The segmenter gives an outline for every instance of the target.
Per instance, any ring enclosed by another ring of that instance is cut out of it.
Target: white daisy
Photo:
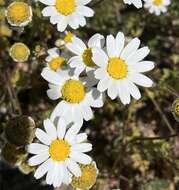
[[[136,8],[141,8],[142,6],[142,0],[123,0],[125,4],[129,4],[129,5],[133,4]]]
[[[57,73],[48,69],[43,69],[42,74],[41,72],[42,77],[50,83],[49,86],[50,90],[47,90],[47,94],[50,99],[55,100],[60,98],[62,99],[58,104],[52,113],[51,118],[53,120],[57,117],[59,116],[64,117],[66,121],[71,122],[76,122],[81,124],[83,123],[83,119],[87,121],[93,118],[93,113],[91,107],[95,107],[98,108],[103,106],[103,98],[101,93],[95,88],[91,88],[91,84],[94,82],[91,82],[92,79],[88,80],[85,78],[79,78],[79,77],[75,75],[71,76],[67,70],[59,70]]]
[[[65,64],[66,62],[64,57],[60,55],[59,49],[55,47],[56,48],[52,48],[47,51],[48,55],[46,59],[47,65],[48,68],[54,71],[58,71],[61,67],[61,66]]]
[[[144,0],[145,2],[145,3],[144,7],[150,10],[148,11],[151,13],[153,13],[157,15],[157,16],[161,14],[163,12],[164,14],[167,10],[167,6],[170,5],[171,1],[169,0]]]
[[[103,36],[99,34],[95,34],[89,39],[87,47],[85,44],[82,40],[76,37],[74,37],[72,42],[71,43],[67,43],[66,46],[69,50],[75,54],[77,55],[73,57],[68,62],[71,68],[75,68],[75,73],[78,74],[79,74],[85,70],[87,72],[91,70],[95,69],[96,65],[94,63],[92,59],[92,52],[93,48],[97,47],[101,48],[102,46],[102,41],[104,38]]]
[[[41,2],[46,5],[49,5],[45,8],[44,8],[42,12],[43,16],[48,17],[50,17],[50,22],[53,24],[57,24],[57,27],[58,31],[63,32],[67,27],[68,24],[71,28],[76,29],[80,27],[78,26],[82,26],[82,27],[86,25],[86,21],[85,17],[91,17],[94,15],[94,11],[90,8],[86,6],[91,0],[38,0]]]
[[[78,134],[80,127],[78,124],[74,124],[67,130],[67,125],[63,118],[59,118],[56,128],[50,119],[44,120],[44,124],[45,132],[38,128],[35,133],[36,136],[41,143],[31,143],[27,148],[27,152],[35,155],[29,159],[28,162],[30,166],[38,166],[37,170],[36,170],[34,175],[36,179],[43,177],[47,172],[46,179],[46,183],[55,187],[59,187],[62,183],[67,184],[71,183],[71,179],[72,175],[77,177],[81,176],[81,170],[79,164],[84,164],[86,165],[90,163],[92,159],[88,155],[84,154],[92,150],[92,144],[83,142],[87,139],[86,133],[82,133]]]
[[[119,32],[115,38],[111,35],[107,36],[107,55],[102,49],[96,48],[93,52],[93,59],[96,65],[100,66],[94,73],[96,78],[100,80],[98,83],[97,88],[100,92],[107,91],[108,96],[112,99],[114,99],[118,96],[121,100],[123,104],[130,104],[130,95],[134,97],[137,101],[141,96],[139,91],[135,84],[146,87],[151,87],[153,83],[149,78],[142,74],[142,73],[150,70],[154,68],[154,63],[150,61],[142,61],[149,53],[149,48],[145,47],[138,49],[140,45],[140,41],[138,38],[134,38],[125,48],[124,46],[125,42],[125,38],[123,33]]]

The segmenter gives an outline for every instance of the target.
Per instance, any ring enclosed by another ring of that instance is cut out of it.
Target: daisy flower
[[[27,3],[15,1],[11,3],[8,7],[5,13],[6,15],[7,20],[9,24],[13,26],[22,27],[26,26],[30,21],[31,23],[32,17],[32,10],[31,5],[30,7]]]
[[[148,11],[151,13],[153,13],[157,15],[157,16],[161,14],[163,12],[164,14],[167,10],[167,6],[170,5],[171,1],[170,3],[170,0],[144,0],[145,2],[145,3],[144,7],[150,10]]]
[[[52,48],[47,51],[48,55],[46,59],[47,64],[47,68],[52,69],[50,70],[57,71],[59,68],[60,70],[60,67],[66,63],[65,58],[61,56],[60,55],[59,49],[57,48]]]
[[[100,80],[97,85],[97,89],[101,92],[107,91],[108,96],[112,99],[114,99],[118,96],[121,100],[123,104],[130,104],[130,95],[138,100],[141,96],[139,90],[135,84],[146,87],[151,87],[153,83],[151,79],[150,79],[141,73],[148,71],[154,68],[154,63],[150,61],[142,61],[149,53],[149,48],[145,47],[138,49],[140,45],[140,41],[138,38],[134,38],[125,48],[124,46],[125,42],[125,38],[123,33],[119,32],[115,38],[111,35],[107,36],[107,54],[101,49],[97,48],[93,50],[93,59],[96,65],[100,66],[94,73],[95,77]]]
[[[82,27],[86,25],[86,21],[85,17],[91,17],[94,15],[94,11],[90,8],[86,6],[91,0],[38,0],[42,3],[46,5],[47,5],[47,7],[43,9],[42,14],[46,17],[50,17],[50,22],[53,24],[57,24],[57,27],[58,31],[63,32],[67,27],[68,24],[71,28],[76,29],[80,27],[78,26],[82,26]]]
[[[85,70],[87,72],[91,70],[94,70],[96,66],[92,59],[92,52],[93,48],[97,47],[101,48],[102,46],[102,41],[104,38],[103,36],[99,34],[94,34],[89,40],[87,46],[85,44],[82,40],[76,37],[74,37],[72,42],[71,43],[67,43],[66,47],[73,53],[77,55],[75,56],[74,56],[70,59],[68,63],[69,63],[70,67],[75,69],[75,73],[78,74],[79,74]]]
[[[92,151],[92,144],[83,142],[87,139],[86,133],[82,133],[78,134],[80,127],[77,123],[68,128],[67,124],[62,117],[58,121],[57,128],[53,122],[49,119],[44,120],[44,125],[45,131],[41,130],[42,129],[37,128],[35,134],[38,139],[41,143],[33,143],[27,146],[27,151],[30,153],[35,155],[28,160],[29,166],[38,166],[35,172],[34,176],[37,180],[42,177],[47,173],[46,178],[46,183],[55,187],[59,187],[63,183],[68,185],[71,181],[72,174],[77,177],[81,176],[81,170],[79,164],[83,164],[86,165],[91,163],[91,157],[84,153]]]
[[[92,88],[91,85],[91,78],[89,82],[86,78],[80,78],[76,75],[71,75],[69,71],[65,70],[59,70],[57,73],[48,69],[44,68],[41,74],[43,78],[49,82],[49,90],[47,90],[47,94],[50,99],[55,100],[60,98],[62,99],[58,104],[52,113],[51,118],[53,120],[57,117],[59,116],[64,117],[66,121],[71,122],[76,122],[81,124],[83,123],[83,119],[87,121],[93,118],[93,113],[91,107],[95,107],[98,108],[103,106],[103,99],[102,95],[96,88]]]
[[[142,6],[142,0],[123,0],[125,4],[129,4],[129,5],[133,4],[136,8],[141,8]]]

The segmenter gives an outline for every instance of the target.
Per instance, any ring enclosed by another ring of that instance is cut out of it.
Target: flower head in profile
[[[91,187],[96,183],[96,181],[98,174],[98,170],[95,162],[94,161],[87,165],[84,165],[80,164],[81,172],[81,176],[79,177],[74,176],[73,175],[71,184],[74,189],[84,190],[88,190],[92,188]]]
[[[121,101],[124,105],[129,104],[131,99],[130,95],[138,100],[141,96],[140,92],[136,85],[136,84],[142,86],[147,87],[151,87],[153,83],[152,80],[147,77],[142,73],[150,70],[154,68],[154,63],[150,61],[142,61],[149,53],[149,48],[145,47],[138,49],[140,45],[140,40],[137,38],[135,38],[125,46],[125,38],[123,33],[119,32],[115,38],[111,35],[107,36],[106,44],[107,54],[101,49],[97,48],[93,50],[93,60],[99,68],[94,72],[95,76],[99,81],[97,87],[97,89],[101,92],[107,91],[108,96],[112,99],[119,97]]]
[[[144,0],[145,2],[144,7],[150,10],[148,11],[151,13],[153,13],[157,15],[157,16],[161,14],[162,13],[168,12],[167,11],[167,6],[170,5],[171,1],[170,3],[170,0]]]
[[[75,34],[69,31],[66,31],[63,39],[64,43],[65,44],[72,43],[73,40],[75,36]]]
[[[48,55],[46,59],[47,64],[48,68],[54,71],[58,71],[66,62],[65,58],[62,56],[61,56],[59,51],[58,48],[53,48],[51,49],[50,49],[47,51]]]
[[[91,151],[92,147],[91,143],[87,143],[83,142],[87,139],[86,133],[78,133],[81,127],[77,124],[73,124],[70,128],[63,119],[64,118],[60,118],[57,123],[57,128],[53,122],[49,119],[44,120],[44,125],[45,131],[38,128],[35,133],[40,143],[33,143],[27,146],[27,151],[30,153],[35,155],[28,160],[29,166],[38,166],[35,172],[34,176],[37,180],[42,177],[46,174],[46,183],[55,187],[59,187],[63,183],[68,185],[71,181],[72,174],[77,177],[81,176],[81,170],[79,164],[87,165],[91,163],[91,158],[85,153]]]
[[[138,7],[138,9],[142,7],[142,0],[123,0],[125,4],[129,4],[129,5],[133,4],[137,9]]]
[[[31,23],[32,17],[32,12],[31,5],[30,7],[27,3],[15,1],[11,3],[8,7],[6,11],[6,17],[8,21],[9,24],[13,26],[23,27],[27,25],[30,21]]]
[[[14,43],[11,47],[9,51],[9,53],[12,59],[16,62],[24,62],[28,60],[30,54],[30,50],[29,49],[24,43],[18,42],[19,43]]]
[[[94,11],[90,8],[86,6],[91,0],[38,0],[42,3],[46,5],[47,5],[47,7],[43,9],[42,14],[46,17],[50,17],[50,22],[53,24],[57,24],[57,27],[58,31],[63,32],[67,28],[68,24],[71,28],[76,29],[82,26],[82,27],[86,25],[86,21],[85,17],[91,17],[94,15]]]
[[[60,102],[58,104],[53,111],[51,117],[52,120],[59,116],[64,117],[66,121],[71,122],[76,122],[81,124],[83,123],[83,119],[87,121],[93,118],[93,113],[91,107],[97,107],[95,108],[102,107],[103,105],[103,98],[101,93],[95,88],[90,87],[92,82],[93,84],[91,77],[88,81],[88,77],[86,78],[80,78],[79,76],[75,75],[71,75],[70,71],[66,70],[60,70],[57,72],[55,72],[45,68],[41,73],[42,77],[50,83],[49,86],[50,90],[47,90],[47,94],[50,99],[55,100],[61,98]]]
[[[76,37],[74,37],[72,42],[67,44],[66,46],[70,51],[76,55],[71,58],[68,63],[69,63],[70,67],[75,69],[75,73],[78,74],[79,74],[85,70],[87,72],[96,68],[96,66],[92,59],[92,52],[93,48],[97,47],[101,48],[102,46],[102,41],[104,38],[103,36],[99,34],[95,34],[89,39],[87,47],[85,44],[82,40]]]
[[[172,113],[174,117],[176,120],[177,121],[179,122],[179,98],[178,98],[173,102],[172,107]]]

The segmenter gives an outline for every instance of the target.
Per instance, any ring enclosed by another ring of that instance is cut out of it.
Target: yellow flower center
[[[68,142],[64,140],[56,140],[52,141],[52,142],[49,149],[49,153],[51,158],[56,161],[63,161],[67,159],[70,153],[70,148],[71,148]]]
[[[117,79],[122,79],[126,77],[127,75],[128,70],[127,65],[122,59],[115,57],[111,57],[113,58],[110,58],[108,62],[107,71],[112,78]]]
[[[57,71],[61,66],[62,65],[65,63],[65,59],[64,58],[59,56],[60,57],[53,58],[48,64],[49,66],[52,70]]]
[[[25,44],[21,43],[15,43],[10,49],[10,55],[14,61],[17,61],[22,62],[27,61],[28,57],[29,57],[30,51],[29,49]]]
[[[23,2],[13,2],[15,3],[11,3],[7,9],[7,17],[9,21],[13,24],[20,25],[20,24],[25,22],[28,21],[31,16],[31,11],[28,4],[27,4]]]
[[[64,85],[62,88],[62,95],[63,99],[67,101],[67,102],[74,103],[78,103],[82,101],[84,99],[85,95],[85,88],[81,81],[77,80],[68,80]]]
[[[55,5],[58,12],[62,14],[63,15],[67,16],[71,14],[76,10],[76,8],[77,4],[76,6],[76,0],[56,0],[56,5]]]
[[[154,4],[157,6],[160,6],[163,2],[163,0],[154,0]]]
[[[91,48],[87,48],[83,53],[82,58],[83,56],[83,60],[86,66],[93,67],[95,66],[95,64],[92,59],[92,49]]]
[[[92,163],[88,165],[80,165],[81,170],[82,174],[80,177],[77,177],[73,176],[72,179],[72,183],[71,183],[74,188],[77,189],[75,188],[84,189],[88,189],[90,188],[95,184],[98,173],[95,163]]]
[[[73,33],[69,32],[68,31],[64,38],[65,43],[69,43],[72,42],[74,35]]]

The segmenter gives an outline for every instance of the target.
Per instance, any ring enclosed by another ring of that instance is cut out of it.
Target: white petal
[[[65,17],[61,17],[60,20],[57,25],[57,30],[61,32],[65,31],[66,28],[68,23],[67,22],[67,18]]]
[[[48,185],[52,185],[53,184],[54,176],[55,175],[54,171],[56,167],[56,164],[53,162],[51,165],[51,166],[48,171],[46,177],[46,182]]]
[[[111,35],[108,35],[106,41],[107,45],[106,43],[108,55],[110,57],[117,57],[118,56],[118,52],[117,51],[115,38]]]
[[[84,44],[82,40],[76,37],[75,38],[74,36],[73,41],[72,43],[68,43],[66,46],[69,50],[75,54],[80,55],[82,55],[83,51],[86,49],[86,45]]]
[[[68,141],[75,137],[80,130],[81,128],[82,127],[78,124],[74,124],[73,126],[69,128],[65,136],[65,140],[69,140]]]
[[[124,48],[120,57],[125,60],[134,52],[139,48],[140,44],[140,40],[138,38],[134,38],[133,40],[129,42],[127,46]]]
[[[86,6],[78,6],[77,11],[80,15],[82,15],[86,17],[92,17],[94,15],[94,11],[90,8]]]
[[[117,84],[115,81],[111,83],[108,88],[107,92],[109,97],[113,100],[117,97],[118,93],[118,89]]]
[[[49,154],[48,151],[46,151],[42,153],[34,156],[32,157],[28,160],[28,164],[31,166],[35,166],[40,164],[47,160],[49,158]]]
[[[52,48],[47,51],[50,56],[50,57],[54,57],[54,58],[59,56],[59,49],[55,47],[56,48]]]
[[[50,117],[51,121],[54,121],[57,117],[62,116],[66,115],[65,114],[65,112],[69,112],[68,105],[65,101],[61,101],[61,103],[60,101],[54,109],[53,112],[52,112]]]
[[[79,133],[81,134],[77,134],[76,137],[76,142],[79,143],[83,142],[87,140],[87,134],[85,133]]]
[[[43,123],[45,128],[45,129],[48,135],[51,140],[55,140],[57,137],[57,133],[56,128],[53,123],[52,123],[50,119],[46,119],[46,121],[45,119]]]
[[[153,81],[149,78],[142,74],[138,73],[133,73],[135,74],[131,74],[129,77],[129,78],[131,81],[132,82],[133,82],[141,86],[146,87],[151,87],[153,85]]]
[[[93,35],[89,40],[88,43],[88,47],[99,47],[100,49],[101,45],[101,42],[104,38],[104,36],[101,36],[103,35],[96,33],[98,34]]]
[[[125,105],[130,103],[130,94],[127,88],[127,87],[122,80],[121,80],[118,85],[118,91],[121,102]]]
[[[79,15],[77,16],[79,25],[83,27],[86,25],[86,18],[83,16]]]
[[[130,71],[141,72],[141,73],[146,72],[152,70],[154,67],[154,62],[150,61],[141,61],[143,62],[139,62],[133,65],[129,65],[129,68],[132,70]]]
[[[125,39],[124,34],[122,32],[118,32],[118,34],[117,34],[115,42],[116,42],[116,48],[117,56],[119,57],[121,53],[121,51],[122,51],[124,47]]]
[[[54,25],[57,24],[58,22],[60,22],[61,18],[58,13],[55,14],[55,12],[54,12],[54,15],[53,15],[50,17],[50,23],[54,24]],[[57,11],[56,11],[57,12]]]
[[[55,5],[55,0],[39,0],[40,2],[46,5]]]
[[[82,57],[77,55],[78,56],[73,56],[73,57],[69,59],[68,64],[71,65],[69,66],[73,68],[78,67],[84,64],[83,63]]]
[[[131,96],[137,100],[139,100],[141,98],[141,94],[139,90],[135,84],[129,81],[128,82],[128,89],[131,95]]]
[[[57,163],[55,169],[55,173],[53,182],[53,186],[56,187],[60,187],[62,183],[63,177],[63,164],[59,163]]]
[[[56,10],[54,6],[48,6],[46,7],[42,10],[42,13],[45,18],[46,17],[51,16],[56,14]]]
[[[78,16],[76,13],[77,12],[73,13],[74,14],[70,15],[69,16],[68,22],[72,29],[73,28],[75,31],[78,27],[79,29],[79,25]],[[81,18],[80,15],[79,17]]]
[[[92,50],[93,56],[92,58],[96,65],[98,65],[100,67],[104,67],[105,68],[108,63],[108,57],[105,52],[101,49],[97,48],[95,48]]]
[[[39,154],[44,152],[44,151],[48,152],[49,147],[45,145],[37,143],[31,143],[31,144],[27,146],[27,151],[32,154]]]
[[[134,0],[132,1],[135,7],[139,9],[140,8],[142,7],[142,1],[140,0]]]
[[[95,77],[96,79],[100,79],[104,78],[107,74],[107,73],[106,69],[102,68],[98,68],[100,69],[95,69],[97,70],[93,73],[95,73]]]
[[[104,92],[108,87],[110,83],[111,79],[110,81],[109,77],[104,77],[106,78],[101,79],[98,84],[97,87],[97,88],[100,92]]]
[[[137,51],[132,54],[131,53],[131,57],[130,55],[126,60],[127,63],[132,65],[132,64],[136,63],[140,61],[148,55],[150,51],[148,47],[144,47],[137,50]]]
[[[52,161],[53,160],[49,159],[47,160],[38,167],[35,172],[34,177],[37,179],[39,179],[44,176],[51,167],[52,165]]]
[[[80,152],[84,152],[82,153],[88,152],[92,150],[92,144],[88,143],[83,143],[79,144],[76,144],[72,146],[72,150],[75,151]]]
[[[60,77],[60,75],[53,71],[46,68],[45,67],[42,71],[41,76],[50,83],[58,85],[62,83],[61,82],[63,81],[63,78]]]
[[[45,144],[48,145],[51,143],[51,140],[47,134],[48,133],[46,133],[42,130],[38,128],[37,127],[35,134],[36,136],[39,140],[40,141]]]
[[[71,176],[72,176],[70,172],[69,172],[67,168],[67,167],[65,162],[63,165],[63,183],[67,185],[69,185],[71,182],[72,181]]]
[[[60,96],[61,98],[61,95],[60,90],[56,88],[52,88],[52,89],[47,90],[47,94],[50,99],[55,100],[59,99]]]
[[[92,119],[93,117],[93,113],[91,107],[87,105],[83,105],[82,107],[83,111],[83,113],[82,113],[85,120],[88,121]]]
[[[92,1],[90,0],[77,0],[78,4],[83,5],[85,5],[89,3],[90,2]]]
[[[81,176],[81,170],[79,166],[76,162],[71,159],[67,159],[65,162],[69,170],[77,177]]]
[[[95,88],[94,87],[91,91],[91,99],[92,97],[91,104],[90,103],[91,107],[98,108],[102,107],[103,105],[103,94],[100,92]]]
[[[82,110],[80,106],[81,105],[75,105],[74,107],[73,105],[71,112],[72,110],[72,118],[75,123],[81,123],[83,120],[82,114]]]
[[[62,118],[61,117],[58,121],[57,129],[58,137],[59,139],[63,139],[66,132],[66,123],[64,119]]]
[[[82,164],[86,164],[84,165],[91,163],[92,160],[90,156],[86,155],[86,154],[73,151],[73,152],[70,153],[70,157],[75,161]]]

